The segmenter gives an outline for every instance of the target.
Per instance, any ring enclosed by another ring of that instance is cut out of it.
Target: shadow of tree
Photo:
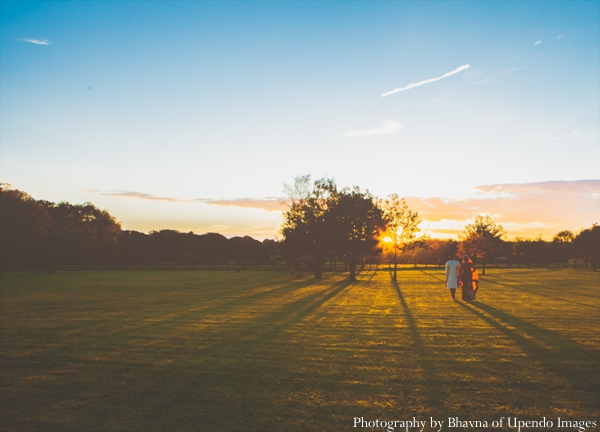
[[[515,342],[526,353],[531,356],[546,368],[568,382],[577,390],[588,392],[597,395],[600,390],[600,381],[598,372],[600,360],[598,351],[583,346],[571,340],[552,331],[544,329],[486,304],[481,302],[468,305],[459,302],[458,304],[503,333]],[[512,330],[509,326],[517,329]]]
[[[354,282],[347,280],[343,280],[333,285],[324,292],[320,291],[311,295],[303,297],[280,308],[274,312],[257,320],[253,324],[246,326],[243,332],[237,334],[236,339],[241,340],[250,335],[255,342],[248,349],[231,359],[229,364],[233,364],[246,358],[254,352],[259,350],[282,333],[303,320],[337,295]]]
[[[533,295],[545,298],[551,298],[563,302],[571,303],[589,308],[600,309],[600,306],[579,301],[575,301],[568,297],[573,297],[573,292],[569,292],[569,294],[565,296],[565,290],[563,286],[555,287],[552,288],[545,286],[543,291],[540,292],[536,284],[531,290],[526,288],[531,285],[524,284],[522,280],[514,278],[510,278],[506,276],[494,276],[494,284],[503,287],[502,289],[511,289],[531,295]],[[560,295],[555,295],[556,292]]]
[[[444,383],[439,372],[439,367],[436,360],[431,358],[431,356],[427,349],[424,341],[420,334],[415,318],[410,310],[397,281],[392,280],[391,283],[399,299],[405,314],[412,344],[422,367],[422,375],[421,384],[424,390],[424,394],[428,401],[431,408],[439,407],[442,410],[449,396],[445,388]],[[444,413],[431,411],[432,415],[441,415]]]
[[[446,282],[445,279],[441,278],[442,277],[435,276],[429,272],[427,272],[421,269],[418,270],[422,273],[422,274],[430,277],[445,285]],[[445,272],[444,275],[445,277]]]

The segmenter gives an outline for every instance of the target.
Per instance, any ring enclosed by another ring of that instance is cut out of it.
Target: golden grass
[[[560,418],[575,420],[598,420],[600,401],[600,298],[598,274],[582,269],[491,269],[482,279],[477,303],[450,302],[440,269],[401,271],[395,284],[384,270],[362,272],[358,282],[349,283],[343,274],[327,274],[325,280],[292,280],[288,274],[276,272],[60,272],[50,275],[31,273],[6,273],[1,275],[0,320],[1,359],[0,430],[80,430],[333,431],[353,429],[353,418],[397,420],[458,417],[463,420],[495,420],[502,416],[516,416],[523,419]]]

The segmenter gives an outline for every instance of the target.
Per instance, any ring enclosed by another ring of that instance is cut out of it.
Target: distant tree
[[[441,244],[439,250],[438,248],[439,253],[438,255],[440,264],[446,262],[447,260],[454,259],[458,252],[458,242],[451,240],[446,240]]]
[[[538,264],[547,264],[548,260],[548,243],[544,241],[541,237],[532,239],[517,237],[514,242],[514,256],[521,262],[527,264],[533,263]]]
[[[575,237],[573,233],[574,232],[572,232],[568,230],[563,230],[565,231],[561,231],[554,236],[552,241],[554,242],[561,243],[572,243]]]
[[[579,251],[586,261],[594,271],[597,271],[600,258],[600,226],[597,224],[593,224],[592,228],[585,229],[579,232],[573,241],[573,243],[577,251]]]
[[[479,259],[482,263],[482,274],[485,274],[486,262],[497,253],[503,242],[502,238],[505,232],[502,226],[495,224],[491,217],[478,215],[475,219],[473,224],[467,225],[461,237],[461,242],[459,248],[460,254],[467,253],[472,257]]]
[[[163,230],[150,232],[150,243],[152,258],[159,265],[162,263],[176,263],[179,256],[182,250],[182,241],[184,234],[183,234],[176,230],[164,229]]]
[[[235,262],[242,265],[244,270],[246,263],[254,262],[258,266],[260,265],[260,261],[265,258],[263,246],[261,242],[249,236],[238,237],[233,237],[228,240],[230,257]]]
[[[195,267],[200,261],[199,257],[193,254],[186,253],[186,254],[181,255],[179,258],[179,262],[184,265],[192,265],[192,268],[196,268]]]
[[[42,202],[51,217],[53,228],[51,247],[51,253],[54,259],[67,263],[81,263],[92,262],[105,264],[116,258],[119,244],[118,240],[121,233],[121,224],[106,211],[99,209],[90,203],[79,204],[75,205],[65,202],[58,203]]]
[[[0,261],[3,268],[10,268],[24,265],[40,260],[44,253],[48,237],[52,230],[52,221],[45,206],[36,201],[28,194],[19,190],[11,189],[9,185],[3,183],[0,188]]]
[[[223,235],[216,233],[208,233],[203,235],[197,236],[195,250],[200,259],[209,264],[209,270],[212,270],[213,263],[224,262],[228,259],[228,239]]]
[[[275,267],[279,258],[281,258],[280,243],[279,241],[271,239],[266,239],[261,243],[263,243],[265,254],[271,261],[274,267]]]
[[[442,265],[450,258],[456,257],[457,251],[457,243],[451,240],[433,239],[428,239],[424,242],[427,247],[418,249],[416,252],[416,258],[420,263],[435,264]]]
[[[565,230],[558,233],[553,237],[552,241],[548,246],[549,261],[558,263],[561,262],[566,262],[570,258],[574,257],[576,253],[573,242],[575,235],[571,231]]]
[[[373,253],[377,248],[379,241],[378,234],[385,229],[385,221],[382,209],[379,206],[377,200],[367,191],[362,193],[358,187],[350,189],[346,188],[336,194],[330,210],[332,230],[333,249],[339,253],[344,255],[348,262],[350,274],[348,278],[352,281],[356,280],[356,265],[359,260]]]
[[[394,266],[392,279],[396,282],[397,276],[397,269],[398,255],[403,251],[414,248],[416,235],[420,230],[418,227],[421,221],[417,211],[410,210],[404,199],[399,199],[398,195],[394,194],[381,202],[381,207],[383,211],[383,217],[386,229],[383,234],[384,240],[384,245],[391,250]]]
[[[142,264],[146,264],[150,263],[151,259],[150,240],[149,235],[141,232],[127,230],[122,232],[119,238],[119,249],[118,253],[120,262],[126,264],[132,264],[137,265],[140,269]]]

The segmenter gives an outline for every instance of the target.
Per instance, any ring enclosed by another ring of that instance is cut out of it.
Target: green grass
[[[598,420],[600,403],[600,274],[583,269],[488,269],[476,303],[451,302],[443,283],[443,269],[399,271],[396,285],[385,270],[361,272],[358,282],[349,283],[343,274],[326,274],[325,280],[293,279],[288,273],[271,271],[107,272],[5,273],[0,276],[0,431],[196,431],[354,431],[353,418],[393,420],[458,417],[462,420],[495,420],[502,416],[532,419]]]

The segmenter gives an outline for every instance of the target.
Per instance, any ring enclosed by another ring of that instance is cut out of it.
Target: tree
[[[531,263],[539,264],[543,263],[547,264],[548,258],[548,244],[541,237],[532,239],[516,237],[514,244],[514,255],[519,261],[528,265]]]
[[[196,237],[196,253],[203,261],[207,262],[209,266],[209,270],[212,270],[213,263],[221,261],[222,263],[228,259],[227,251],[228,253],[228,239],[223,235],[216,233],[208,233]]]
[[[600,258],[600,227],[598,224],[594,224],[591,228],[580,231],[574,239],[573,243],[575,247],[589,264],[595,272],[597,271]]]
[[[378,235],[385,227],[385,219],[376,199],[367,191],[362,193],[357,186],[351,189],[345,188],[339,193],[333,196],[334,200],[331,204],[331,211],[333,231],[333,249],[337,252],[343,254],[348,261],[350,273],[349,278],[352,281],[356,280],[356,265],[359,259],[374,252],[379,242]]]
[[[383,234],[385,242],[388,243],[393,255],[394,268],[392,280],[397,281],[397,261],[399,252],[409,249],[414,243],[416,235],[420,230],[418,226],[422,220],[418,217],[418,212],[410,210],[404,199],[399,199],[397,195],[393,194],[381,203],[386,228],[386,232]]]
[[[549,259],[553,262],[559,263],[560,262],[567,262],[568,259],[574,257],[576,252],[575,253],[573,242],[575,235],[571,231],[566,230],[558,232],[553,238],[552,241],[549,245]]]
[[[295,178],[294,186],[284,185],[287,198],[284,202],[286,208],[283,213],[284,219],[281,231],[284,238],[282,245],[282,250],[288,262],[293,262],[304,256],[308,256],[312,261],[315,273],[315,278],[321,279],[325,257],[332,246],[333,219],[330,210],[338,195],[337,188],[334,181],[327,178],[316,180],[311,187],[310,180],[310,175]]]
[[[474,223],[465,226],[465,230],[461,236],[461,242],[459,250],[461,254],[467,253],[472,257],[479,259],[482,263],[482,274],[485,274],[485,264],[499,249],[503,242],[502,238],[505,232],[502,226],[494,223],[491,217],[479,215],[475,217]]]
[[[50,248],[53,261],[55,256],[64,263],[68,262],[72,263],[77,262],[84,264],[88,261],[104,264],[116,257],[118,250],[118,241],[121,231],[121,224],[106,211],[99,209],[89,202],[75,205],[65,202],[57,204],[50,202],[42,202],[52,218],[53,231]]]
[[[52,222],[46,208],[26,193],[19,190],[12,189],[6,184],[0,184],[0,191],[0,261],[3,267],[13,267],[25,265],[35,260],[37,256],[42,256],[46,240],[52,229]]]
[[[141,232],[127,230],[122,232],[119,238],[119,257],[121,263],[132,264],[136,264],[140,270],[142,265],[150,262],[151,258],[150,239],[149,235]]]

